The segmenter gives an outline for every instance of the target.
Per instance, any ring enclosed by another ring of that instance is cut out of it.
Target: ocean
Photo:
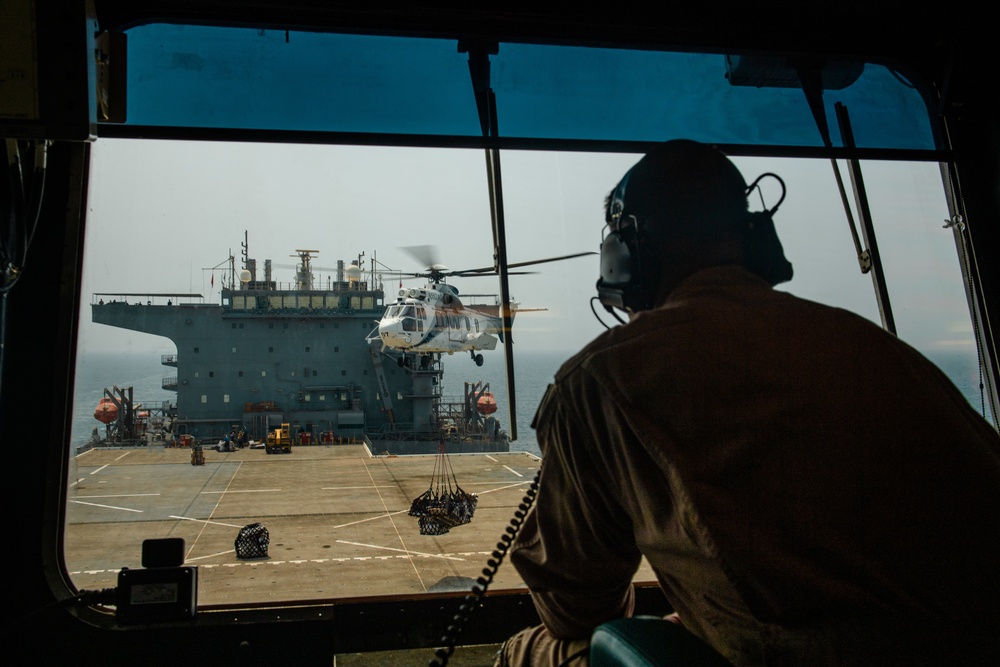
[[[133,386],[134,400],[150,407],[175,398],[175,393],[162,388],[162,379],[175,374],[172,368],[160,365],[160,353],[128,351],[120,354],[81,353],[78,357],[71,446],[75,448],[89,441],[94,427],[104,428],[93,416],[94,409],[103,396],[105,388]],[[511,443],[511,451],[524,451],[540,455],[535,433],[530,424],[546,388],[563,362],[571,355],[566,352],[518,351],[515,359],[517,440]],[[499,351],[484,354],[485,364],[478,368],[466,354],[444,355],[443,396],[445,400],[461,401],[465,382],[488,382],[498,404],[497,415],[506,431],[510,434],[506,373],[503,354]],[[977,412],[984,414],[978,367],[974,354],[940,353],[927,354],[952,380]]]

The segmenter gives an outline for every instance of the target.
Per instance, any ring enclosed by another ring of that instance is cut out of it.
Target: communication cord
[[[434,658],[429,663],[429,667],[445,667],[454,651],[458,638],[475,607],[480,603],[523,523],[525,518],[537,495],[541,470],[539,469],[523,498],[487,562],[487,567],[483,568],[481,576],[477,578],[476,583],[465,597],[463,602],[447,628],[442,640],[444,647],[437,650]]]

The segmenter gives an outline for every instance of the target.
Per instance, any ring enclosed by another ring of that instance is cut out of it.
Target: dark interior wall
[[[84,200],[82,175],[88,152],[85,142],[56,142],[50,149],[47,185],[42,216],[23,277],[8,297],[4,364],[0,394],[0,440],[6,463],[0,494],[3,500],[6,571],[2,617],[4,661],[19,657],[40,663],[49,658],[75,664],[190,661],[247,664],[270,661],[329,664],[333,650],[369,650],[432,642],[443,603],[387,604],[362,609],[349,605],[320,621],[313,612],[289,613],[283,623],[270,622],[270,614],[244,615],[244,621],[123,633],[93,628],[94,613],[86,624],[62,608],[38,611],[69,593],[54,559],[59,550],[64,481],[61,477],[72,394],[72,377]],[[652,43],[722,45],[728,41],[755,48],[803,50],[828,48],[895,58],[928,75],[942,95],[942,111],[953,146],[987,306],[995,313],[1000,307],[1000,277],[994,255],[1000,242],[1000,120],[988,68],[991,63],[967,44],[961,46],[947,7],[935,31],[932,17],[905,34],[885,30],[877,41],[880,14],[849,19],[838,13],[832,25],[807,18],[776,24],[781,13],[767,10],[782,3],[757,4],[750,24],[737,10],[728,15],[716,8],[688,10],[672,26],[646,23],[641,15],[602,12],[557,22],[558,16],[438,10],[436,28],[469,25],[478,30],[519,30],[560,40],[580,35]],[[135,21],[143,10],[184,10],[208,20],[248,19],[253,14],[305,25],[332,21],[325,3],[97,2],[109,22]],[[533,619],[525,596],[512,596],[477,612],[464,641],[498,641]],[[420,14],[418,6],[388,3],[380,15],[371,10],[342,11],[335,18],[358,26],[379,25],[388,30],[428,30],[435,14]],[[366,622],[359,621],[361,610],[368,614]]]

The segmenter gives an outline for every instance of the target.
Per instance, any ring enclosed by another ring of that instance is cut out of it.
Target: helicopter
[[[409,361],[407,354],[419,355],[425,363],[436,353],[468,352],[478,367],[484,364],[482,350],[495,350],[498,342],[504,342],[503,318],[500,313],[500,306],[466,305],[461,302],[458,288],[444,281],[449,276],[484,276],[498,273],[494,267],[450,271],[447,266],[428,260],[426,268],[422,273],[401,274],[401,276],[427,278],[424,288],[400,288],[396,302],[388,306],[378,324],[376,337],[374,330],[367,340],[381,339],[383,352],[386,348],[402,351],[398,364],[405,367]],[[597,253],[583,252],[564,256],[511,264],[507,268],[516,268],[548,262],[564,260]],[[418,246],[405,249],[420,259],[430,259],[430,247]],[[512,303],[510,313],[512,322],[518,304]]]

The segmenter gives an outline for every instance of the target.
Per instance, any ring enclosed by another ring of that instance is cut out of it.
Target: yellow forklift
[[[280,453],[291,453],[292,449],[291,444],[290,423],[282,423],[280,428],[275,429],[267,435],[265,445],[265,450],[267,454]]]

